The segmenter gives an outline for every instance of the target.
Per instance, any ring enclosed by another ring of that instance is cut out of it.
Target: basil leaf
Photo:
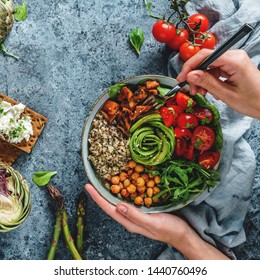
[[[110,97],[114,99],[116,98],[118,93],[122,88],[123,86],[124,88],[125,84],[116,84],[112,86],[108,89],[108,93]]]
[[[23,3],[23,4],[17,7],[16,8],[14,14],[14,16],[15,20],[20,21],[22,21],[26,19],[27,17],[27,9],[26,2]]]
[[[132,45],[138,54],[139,56],[141,48],[144,42],[144,33],[142,29],[138,28],[131,30],[130,35],[130,41]]]
[[[32,179],[35,184],[39,186],[46,186],[49,182],[52,177],[57,174],[57,171],[39,171],[34,173]]]

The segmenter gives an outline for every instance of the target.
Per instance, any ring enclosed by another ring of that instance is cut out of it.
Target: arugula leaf
[[[126,85],[122,83],[120,84],[116,84],[112,86],[108,89],[108,93],[110,97],[114,99],[116,98],[118,93],[122,88],[123,87]]]
[[[27,17],[27,8],[25,0],[24,3],[21,5],[17,7],[16,8],[14,14],[14,16],[15,20],[20,21],[22,21],[26,19]]]
[[[53,176],[57,174],[57,171],[39,171],[34,173],[32,179],[35,184],[39,186],[46,186],[49,182]]]
[[[142,46],[144,42],[144,33],[142,29],[138,28],[131,30],[130,35],[130,41],[132,45],[136,51],[139,56],[140,52]]]

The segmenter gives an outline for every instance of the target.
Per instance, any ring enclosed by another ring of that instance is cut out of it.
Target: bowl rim
[[[84,155],[85,151],[88,150],[88,137],[90,129],[85,137],[87,124],[91,127],[92,122],[95,117],[101,106],[97,110],[93,115],[93,110],[96,109],[97,104],[108,94],[108,88],[106,88],[99,96],[92,105],[85,119],[82,130],[81,139],[81,155],[84,167],[84,169],[89,181],[102,197],[107,201],[113,205],[116,205],[121,202],[128,203],[136,207],[145,213],[156,213],[171,212],[179,210],[185,207],[193,202],[201,196],[207,189],[206,184],[203,188],[200,193],[193,195],[186,203],[174,205],[175,204],[169,204],[158,206],[153,206],[149,208],[144,206],[137,206],[132,203],[125,200],[119,198],[110,193],[110,192],[106,187],[102,185],[99,179],[97,178],[96,173],[91,164],[86,155]],[[122,83],[127,84],[133,80],[138,79],[143,80],[147,78],[156,79],[165,79],[170,81],[175,84],[179,83],[174,78],[167,76],[152,74],[144,74],[130,77],[120,81],[116,84]],[[92,180],[92,174],[99,183],[101,186],[97,187],[93,179]],[[216,170],[219,164],[220,160],[216,166]],[[87,170],[89,166],[92,170]]]

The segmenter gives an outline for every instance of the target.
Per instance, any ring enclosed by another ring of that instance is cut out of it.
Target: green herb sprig
[[[144,42],[144,33],[142,29],[138,28],[131,30],[129,37],[130,41],[132,45],[136,51],[139,56],[140,54],[141,48]]]

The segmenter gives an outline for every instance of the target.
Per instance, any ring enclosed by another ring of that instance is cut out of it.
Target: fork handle
[[[200,64],[193,70],[206,70],[210,65],[212,63],[224,53],[228,50],[235,44],[242,39],[242,38],[253,30],[253,28],[252,26],[248,24],[244,24],[235,34],[224,43],[221,45],[209,56]]]

